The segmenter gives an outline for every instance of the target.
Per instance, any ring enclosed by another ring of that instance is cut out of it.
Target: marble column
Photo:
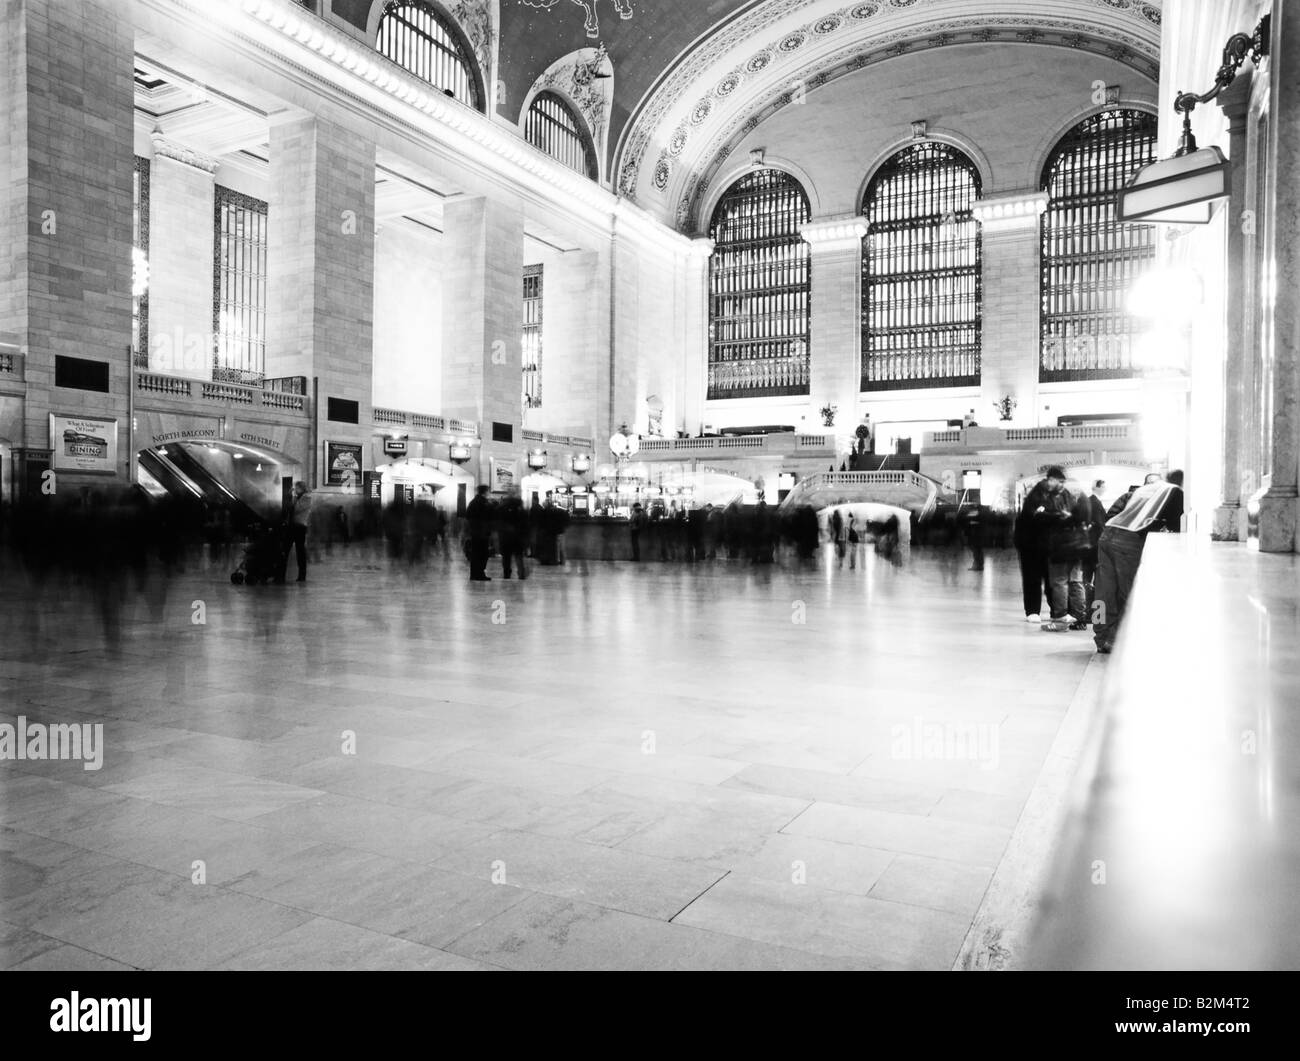
[[[216,160],[155,134],[150,172],[150,227],[155,234],[150,247],[149,321],[149,365],[150,371],[210,380],[212,376],[213,286],[213,227]]]
[[[1273,408],[1270,485],[1259,506],[1259,548],[1265,552],[1294,552],[1297,539],[1297,509],[1300,496],[1300,379],[1296,373],[1300,358],[1300,215],[1296,200],[1300,183],[1300,138],[1293,133],[1300,118],[1300,0],[1276,0],[1272,11],[1270,143],[1268,157],[1272,165],[1273,202],[1266,205],[1272,236],[1276,293],[1272,322]]]
[[[492,450],[493,423],[511,426],[515,446],[522,442],[522,352],[524,219],[521,210],[483,197],[466,197],[448,201],[444,208],[444,260],[447,264],[443,287],[443,411],[449,416],[480,422],[487,456],[514,454],[514,449]]]
[[[268,306],[266,371],[267,377],[302,376],[316,381],[315,431],[309,465],[322,462],[321,447],[328,441],[368,445],[374,433],[372,410],[375,216],[375,145],[338,125],[312,118],[272,121],[270,132],[270,192],[268,200]],[[312,470],[313,488],[324,485],[325,476]],[[356,423],[346,403],[356,402]],[[338,401],[331,416],[330,398]]]
[[[700,238],[693,241],[686,264],[685,277],[685,338],[677,404],[680,414],[678,422],[664,424],[665,432],[682,429],[689,435],[698,435],[703,424],[704,406],[708,389],[709,327],[709,264],[714,248],[712,239]]]
[[[834,431],[847,440],[858,423],[857,410],[861,389],[861,369],[862,307],[861,303],[862,247],[868,224],[859,214],[815,219],[802,227],[801,235],[811,246],[811,300],[810,405],[814,412],[829,404],[837,407]]]
[[[983,198],[974,207],[982,229],[983,319],[981,373],[981,398],[976,410],[978,421],[989,424],[997,423],[999,414],[992,407],[1008,395],[1016,401],[1016,409],[1023,421],[1037,427],[1039,360],[1040,217],[1047,207],[1048,195],[1040,191],[1023,191]]]
[[[0,270],[0,341],[7,352],[25,353],[25,390],[20,437],[12,438],[20,492],[35,483],[50,450],[49,412],[112,421],[95,429],[117,434],[116,477],[130,474],[128,391],[131,384],[132,281],[133,69],[134,35],[129,8],[114,1],[9,0],[2,5],[4,32],[0,40],[0,83],[5,97],[0,119],[0,152],[5,174],[0,186],[0,245],[6,260]],[[108,392],[56,386],[55,365],[59,355],[94,361],[108,368]],[[57,489],[111,485],[104,475],[59,474]]]
[[[1251,396],[1255,393],[1254,369],[1247,319],[1255,307],[1247,304],[1248,275],[1253,259],[1248,256],[1249,242],[1243,221],[1248,195],[1247,142],[1251,76],[1243,72],[1217,101],[1229,121],[1229,155],[1232,165],[1232,195],[1228,205],[1225,311],[1225,345],[1222,383],[1224,422],[1221,504],[1215,511],[1212,535],[1215,540],[1232,541],[1245,539],[1246,527],[1242,507],[1246,469],[1245,456]]]

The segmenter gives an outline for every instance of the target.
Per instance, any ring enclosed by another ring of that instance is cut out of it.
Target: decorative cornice
[[[981,224],[985,233],[1021,231],[1035,231],[1040,217],[1047,209],[1049,198],[1048,193],[1041,191],[1016,192],[983,198],[976,202],[973,209],[974,216]]]
[[[813,247],[814,252],[826,252],[852,250],[860,252],[863,238],[867,235],[868,223],[864,217],[856,215],[843,215],[813,220],[801,226],[798,234]]]
[[[154,131],[151,136],[154,157],[170,159],[203,171],[210,176],[214,175],[220,164],[219,160],[184,145],[168,139],[160,131]]]

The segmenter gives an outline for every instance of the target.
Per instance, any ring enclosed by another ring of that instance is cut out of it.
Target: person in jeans
[[[1099,558],[1095,586],[1095,601],[1092,618],[1095,644],[1099,653],[1109,654],[1112,650],[1140,564],[1147,536],[1152,531],[1180,532],[1184,509],[1183,472],[1174,470],[1165,481],[1149,482],[1130,494],[1119,512],[1113,507],[1099,542]]]
[[[1086,559],[1089,546],[1086,529],[1090,509],[1086,497],[1072,495],[1065,486],[1065,474],[1061,468],[1054,466],[1047,473],[1047,498],[1034,517],[1044,529],[1047,546],[1050,608],[1050,620],[1041,627],[1046,632],[1087,629],[1087,602],[1083,579],[1083,564]]]

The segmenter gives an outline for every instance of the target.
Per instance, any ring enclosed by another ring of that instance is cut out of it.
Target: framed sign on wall
[[[118,420],[66,415],[50,413],[50,446],[52,453],[52,468],[57,471],[112,475],[116,473]]]
[[[515,461],[491,458],[491,492],[495,494],[509,494],[516,488],[517,482]]]
[[[326,442],[326,485],[351,490],[361,487],[363,470],[361,445]]]

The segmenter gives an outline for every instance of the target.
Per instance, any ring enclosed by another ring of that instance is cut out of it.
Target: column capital
[[[1049,200],[1048,193],[1040,190],[1026,190],[983,197],[976,202],[973,209],[974,215],[987,233],[1026,231],[1036,230],[1040,216],[1046,211]]]
[[[863,238],[867,235],[868,223],[864,216],[853,214],[813,219],[802,226],[799,231],[802,238],[811,245],[814,251],[824,251],[829,252],[854,250],[860,252]]]
[[[203,171],[210,175],[214,175],[219,165],[217,159],[166,138],[160,131],[154,131],[151,136],[155,158],[168,158]]]
[[[692,240],[687,253],[692,260],[706,260],[711,257],[715,249],[715,241],[709,238],[701,237]]]

